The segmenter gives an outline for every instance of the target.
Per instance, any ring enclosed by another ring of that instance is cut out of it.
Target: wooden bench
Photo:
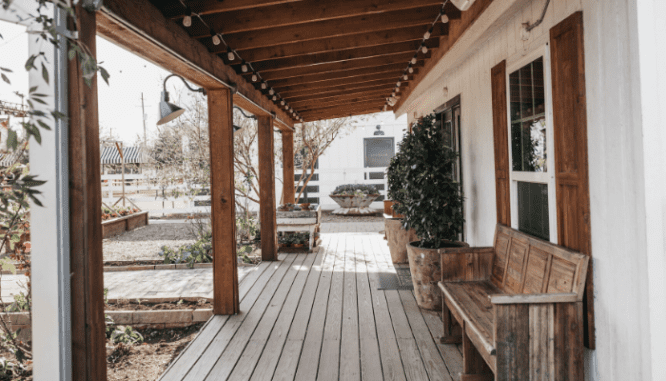
[[[439,284],[444,299],[442,315],[444,330],[443,343],[463,343],[463,373],[460,381],[513,380],[583,380],[583,308],[582,303],[588,263],[587,256],[530,236],[502,225],[497,225],[493,247],[471,248],[464,251],[441,254],[442,280]]]

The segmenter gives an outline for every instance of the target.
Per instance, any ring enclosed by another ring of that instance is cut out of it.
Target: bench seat
[[[444,331],[442,343],[463,342],[463,371],[460,381],[571,380],[582,380],[582,348],[583,330],[582,301],[588,262],[587,256],[530,236],[502,225],[498,225],[493,248],[471,248],[467,250],[441,254],[442,278],[438,284],[443,296],[442,318]]]

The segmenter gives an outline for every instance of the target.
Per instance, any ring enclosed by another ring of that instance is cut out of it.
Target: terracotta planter
[[[442,306],[442,300],[441,293],[437,285],[441,278],[441,264],[440,255],[450,249],[454,250],[463,247],[470,247],[467,243],[455,241],[456,242],[447,241],[449,247],[435,249],[421,248],[417,246],[420,242],[416,241],[406,245],[408,254],[410,270],[413,282],[415,298],[419,307],[430,310],[441,310]]]
[[[384,214],[391,215],[392,215],[393,211],[392,212],[393,201],[391,200],[385,200],[383,201],[384,205]]]
[[[393,264],[401,264],[408,263],[407,244],[414,241],[419,240],[414,230],[407,231],[402,227],[403,219],[392,219],[385,219],[385,232]]]
[[[333,214],[342,215],[369,215],[377,213],[368,207],[374,200],[380,196],[378,193],[374,195],[329,195],[340,207],[332,212]]]

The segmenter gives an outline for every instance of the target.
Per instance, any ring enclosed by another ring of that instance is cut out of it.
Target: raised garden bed
[[[125,216],[102,221],[102,228],[103,238],[108,238],[125,233],[125,232],[133,230],[139,227],[148,225],[148,211],[144,211]]]

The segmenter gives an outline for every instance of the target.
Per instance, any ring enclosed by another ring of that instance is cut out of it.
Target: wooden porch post
[[[283,168],[283,199],[285,204],[290,203],[295,203],[294,167],[294,135],[293,131],[283,131],[282,134]]]
[[[75,58],[67,61],[69,124],[68,148],[69,154],[69,193],[71,294],[72,380],[106,380],[105,323],[104,316],[102,230],[101,221],[101,186],[97,87],[96,75],[92,77],[91,86],[84,84],[80,61]],[[76,8],[77,23],[79,27],[79,40],[88,47],[92,55],[96,57],[96,14],[85,11],[79,4]]]
[[[271,116],[257,116],[258,124],[259,176],[261,238],[262,256],[262,261],[272,261],[277,260],[277,237],[275,187],[274,148],[273,119]]]
[[[233,150],[233,105],[231,90],[226,89],[208,90],[208,109],[210,144],[211,178],[211,209],[213,241],[213,264],[214,298],[213,309],[215,315],[227,315],[239,313],[238,273],[237,269],[235,219],[234,155]]]

